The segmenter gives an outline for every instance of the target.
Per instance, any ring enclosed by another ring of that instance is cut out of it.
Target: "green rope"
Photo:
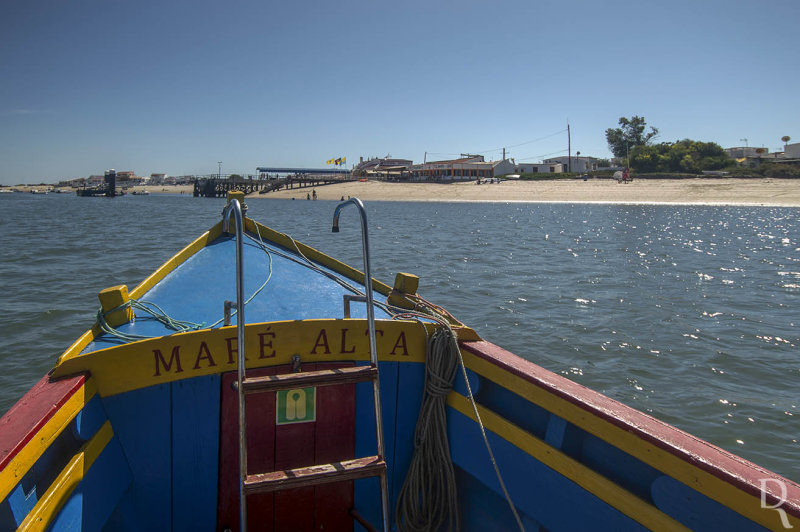
[[[268,258],[268,275],[266,280],[262,284],[244,303],[245,306],[256,297],[267,285],[271,279],[273,272],[273,259],[272,254],[267,246],[263,242],[259,231],[258,230],[258,226],[256,223],[256,228],[258,236],[258,240],[259,248],[265,252]],[[213,328],[223,322],[225,318],[223,318],[210,325],[209,328]],[[239,310],[234,309],[231,316],[235,316]],[[248,234],[247,236],[252,239]]]
[[[148,314],[161,323],[167,328],[175,332],[186,332],[201,329],[206,327],[205,323],[197,323],[175,319],[170,316],[155,303],[142,300],[131,299],[127,302],[104,313],[101,307],[97,314],[97,321],[102,331],[110,335],[125,341],[134,341],[157,337],[120,332],[106,322],[105,316],[113,312],[130,308],[141,311]],[[258,245],[268,255],[268,277],[259,287],[244,303],[246,305],[256,297],[267,285],[270,281],[273,273],[273,259],[269,249],[262,241],[260,233],[258,233]],[[221,318],[207,327],[211,329],[223,322],[225,318]],[[231,314],[236,316],[236,310]]]
[[[129,301],[108,311],[104,312],[102,308],[97,312],[97,321],[101,329],[108,334],[126,341],[133,341],[152,338],[149,336],[120,332],[107,323],[105,317],[111,313],[116,311],[132,309],[148,314],[167,328],[176,332],[183,332],[200,329],[204,327],[204,323],[196,323],[187,321],[177,320],[168,315],[161,307],[154,303],[142,300],[130,299]]]

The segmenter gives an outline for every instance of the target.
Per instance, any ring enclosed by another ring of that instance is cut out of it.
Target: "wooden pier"
[[[230,179],[208,178],[199,178],[194,180],[193,197],[226,197],[228,191],[241,191],[246,195],[260,190],[269,183],[267,181],[254,179]]]
[[[193,196],[198,197],[226,197],[229,190],[243,191],[246,195],[256,192],[262,194],[283,189],[314,187],[352,181],[356,179],[349,176],[313,175],[293,175],[284,178],[272,179],[233,179],[201,178],[196,179],[194,183]]]
[[[278,191],[282,189],[287,189],[315,187],[354,181],[355,178],[348,176],[300,175],[302,176],[290,176],[283,178],[270,180],[269,186],[262,189],[259,194],[265,194],[269,192]]]

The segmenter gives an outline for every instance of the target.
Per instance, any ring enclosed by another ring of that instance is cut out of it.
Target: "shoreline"
[[[666,205],[757,206],[800,207],[800,180],[771,178],[738,179],[734,178],[695,178],[691,179],[635,179],[632,183],[622,184],[612,179],[565,179],[526,181],[508,180],[497,183],[476,185],[475,181],[444,183],[357,181],[322,186],[297,188],[262,194],[248,194],[247,199],[262,199],[304,200],[316,190],[317,199],[338,201],[352,197],[371,202],[376,201],[481,203],[570,203],[593,204]],[[138,186],[127,189],[128,194],[146,190],[151,194],[174,194],[192,196],[193,185],[160,185],[156,186]],[[45,188],[40,186],[16,186],[11,188],[26,191]]]
[[[262,195],[252,193],[248,198],[263,198],[304,200],[315,189],[319,200],[338,200],[357,197],[363,201],[395,201],[450,202],[563,203],[698,205],[727,205],[800,207],[800,180],[767,178],[747,180],[732,178],[697,178],[676,180],[668,179],[639,179],[627,184],[621,184],[612,179],[519,181],[507,180],[499,183],[476,185],[474,181],[440,184],[436,183],[358,182],[283,190]]]

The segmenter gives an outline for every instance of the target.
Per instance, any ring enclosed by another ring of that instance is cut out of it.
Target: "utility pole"
[[[570,126],[568,122],[567,126],[568,140],[568,172],[571,172],[571,143]]]
[[[221,162],[223,161],[218,161],[218,179],[221,179]]]
[[[502,160],[505,161],[506,157],[506,151],[504,147],[503,150],[503,155]]]

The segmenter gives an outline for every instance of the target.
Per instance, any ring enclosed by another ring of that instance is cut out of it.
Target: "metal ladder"
[[[338,232],[338,221],[340,210],[351,202],[359,208],[362,224],[362,239],[365,268],[365,285],[370,356],[370,365],[257,377],[246,377],[245,365],[243,271],[243,224],[240,204],[235,198],[231,200],[223,212],[223,230],[229,233],[229,218],[232,211],[235,215],[236,229],[236,268],[238,371],[237,380],[239,427],[239,466],[240,530],[247,531],[247,494],[264,493],[376,476],[380,477],[383,531],[389,531],[388,510],[388,484],[385,457],[377,354],[368,239],[365,210],[360,200],[353,198],[335,208],[332,232]],[[377,455],[286,470],[251,474],[247,471],[245,394],[273,392],[311,386],[323,386],[354,383],[372,381],[376,425]],[[362,521],[356,512],[352,511],[353,518]]]

